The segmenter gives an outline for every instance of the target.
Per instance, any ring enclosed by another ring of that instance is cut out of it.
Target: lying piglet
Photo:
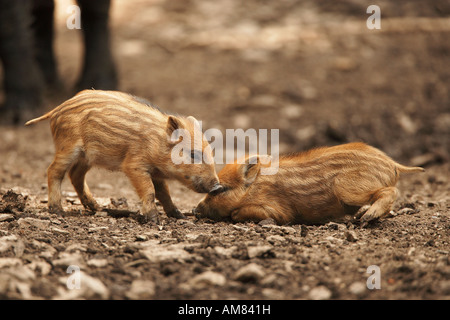
[[[235,221],[258,221],[271,218],[280,224],[293,223],[315,224],[338,219],[346,215],[353,215],[364,205],[371,204],[370,208],[360,218],[365,222],[379,218],[388,213],[398,194],[396,186],[400,173],[407,172],[422,172],[424,168],[408,167],[398,164],[381,151],[363,143],[350,143],[332,147],[323,147],[292,155],[281,156],[279,162],[269,164],[273,167],[278,167],[277,173],[272,175],[262,175],[261,170],[270,166],[262,161],[258,155],[247,158],[244,164],[228,164],[218,173],[221,186],[206,196],[192,212],[198,217],[206,217],[217,220],[229,217]]]

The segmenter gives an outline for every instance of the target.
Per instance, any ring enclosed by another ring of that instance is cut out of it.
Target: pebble
[[[416,212],[416,210],[411,208],[404,208],[400,210],[396,213],[399,215],[404,214],[412,214]]]
[[[173,260],[182,261],[188,259],[193,256],[186,251],[185,252],[184,248],[177,245],[170,245],[172,246],[156,247],[150,247],[140,250],[140,254],[147,259],[152,262],[158,262],[169,261]]]
[[[52,227],[51,230],[52,232],[66,235],[70,234],[70,232],[66,230],[54,227]]]
[[[97,267],[99,268],[104,267],[108,265],[108,260],[106,259],[94,259],[96,258],[89,260],[88,259],[87,264],[88,266]]]
[[[5,214],[0,214],[0,222],[4,222],[14,220],[14,215],[12,214],[7,214],[3,213]]]
[[[356,236],[355,232],[351,231],[346,231],[345,233],[345,237],[347,241],[351,242],[355,242],[358,241],[358,237]]]
[[[267,241],[272,244],[281,244],[286,242],[287,241],[283,236],[277,235],[271,235],[266,238]]]
[[[276,223],[275,220],[271,218],[266,218],[268,219],[261,220],[258,224],[258,225],[262,226],[271,225],[275,225],[276,227]]]
[[[362,296],[367,291],[367,287],[365,283],[359,281],[352,283],[349,287],[349,292],[359,297],[360,296]]]
[[[17,258],[10,258],[6,257],[4,258],[0,258],[0,269],[6,267],[14,267],[22,265],[22,263],[21,259]]]
[[[250,259],[252,258],[261,257],[272,252],[273,247],[268,245],[266,246],[251,246],[247,247],[247,249],[248,255]]]
[[[314,288],[310,291],[308,295],[310,299],[315,300],[327,300],[331,298],[332,294],[332,292],[326,287],[322,285]]]
[[[266,275],[263,268],[259,265],[255,263],[251,263],[249,264],[244,266],[239,269],[236,273],[234,277],[237,280],[243,282],[257,282]]]
[[[48,220],[44,220],[28,217],[26,218],[20,218],[17,222],[20,227],[27,227],[32,226],[42,230],[46,230],[49,226],[50,225],[50,221]]]
[[[136,300],[147,299],[153,299],[155,294],[155,284],[153,281],[149,280],[134,280],[131,285],[130,290],[126,293],[126,297],[130,299]]]
[[[231,258],[233,253],[237,250],[237,246],[233,246],[228,248],[226,248],[219,246],[215,246],[214,249],[214,251],[218,254],[227,258]],[[250,257],[250,253],[248,253],[249,255]]]
[[[71,253],[63,252],[62,254],[61,252],[59,259],[56,259],[52,261],[53,266],[56,267],[60,267],[65,269],[71,265],[81,266],[84,265],[84,260],[81,254],[77,252],[78,253]]]
[[[222,286],[226,283],[226,277],[221,274],[216,272],[210,271],[206,271],[202,273],[198,275],[197,275],[188,282],[188,284],[197,289],[199,289],[211,286],[211,285]]]

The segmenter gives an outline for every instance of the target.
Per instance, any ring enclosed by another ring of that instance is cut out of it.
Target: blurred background
[[[415,1],[361,0],[326,1],[322,0],[245,0],[112,0],[110,11],[111,51],[117,69],[118,89],[146,98],[167,111],[194,116],[203,122],[203,128],[234,129],[280,129],[280,152],[295,152],[317,146],[338,144],[353,141],[363,141],[381,149],[395,159],[406,164],[423,166],[448,162],[450,140],[450,3],[446,0]],[[82,31],[67,28],[68,7],[77,2],[66,0],[57,0],[55,6],[54,49],[63,86],[58,97],[48,100],[44,108],[49,110],[75,93],[74,85],[81,72],[83,60]],[[367,6],[377,4],[381,10],[381,30],[369,30],[365,24],[371,14],[366,13]],[[51,145],[47,127],[43,125],[31,132],[33,138],[45,140],[45,161],[51,161]],[[3,125],[3,150],[17,149],[17,132]],[[47,133],[39,137],[39,129]]]

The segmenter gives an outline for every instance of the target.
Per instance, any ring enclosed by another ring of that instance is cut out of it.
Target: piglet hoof
[[[360,219],[361,224],[360,225],[361,228],[368,228],[372,226],[376,225],[379,220],[377,216],[373,217],[375,216],[364,214]]]
[[[50,214],[52,214],[63,215],[64,213],[64,208],[63,210],[62,206],[58,205],[50,205],[48,210]]]
[[[175,209],[167,213],[168,217],[173,217],[177,219],[187,219],[187,218],[184,214],[179,211],[179,209]]]
[[[157,210],[150,210],[152,211],[143,214],[139,214],[137,217],[137,221],[142,224],[153,224],[160,225],[159,215]]]

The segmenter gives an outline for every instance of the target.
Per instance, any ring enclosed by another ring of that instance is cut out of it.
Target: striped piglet
[[[192,212],[198,217],[206,217],[218,220],[229,217],[235,221],[258,221],[271,218],[280,224],[293,223],[315,224],[338,219],[346,215],[354,215],[362,206],[370,204],[370,208],[362,215],[361,220],[365,222],[387,215],[399,192],[395,186],[402,172],[422,172],[424,168],[408,167],[398,164],[380,150],[362,143],[351,143],[332,147],[323,147],[292,155],[281,156],[278,163],[269,164],[278,168],[277,173],[272,175],[261,175],[261,169],[268,166],[258,155],[249,157],[241,164],[227,164],[219,173],[219,179],[222,186],[221,190],[215,190],[206,196]]]
[[[55,157],[48,169],[49,212],[63,212],[61,201],[61,183],[67,170],[74,187],[84,207],[95,212],[99,208],[86,183],[85,176],[88,170],[95,165],[114,171],[122,170],[130,180],[142,202],[142,213],[147,221],[159,222],[158,213],[155,202],[155,197],[159,200],[168,216],[185,218],[172,202],[165,179],[176,179],[194,191],[202,193],[220,189],[213,159],[211,147],[202,133],[198,121],[192,117],[181,117],[166,114],[143,100],[128,94],[114,91],[84,90],[41,117],[28,121],[26,126],[49,118],[55,146]],[[189,158],[175,164],[172,160],[172,149],[179,143],[188,144],[179,150],[192,150],[176,156]],[[183,139],[183,135],[176,134],[182,129],[193,139]],[[195,136],[200,138],[201,143],[195,143]]]

